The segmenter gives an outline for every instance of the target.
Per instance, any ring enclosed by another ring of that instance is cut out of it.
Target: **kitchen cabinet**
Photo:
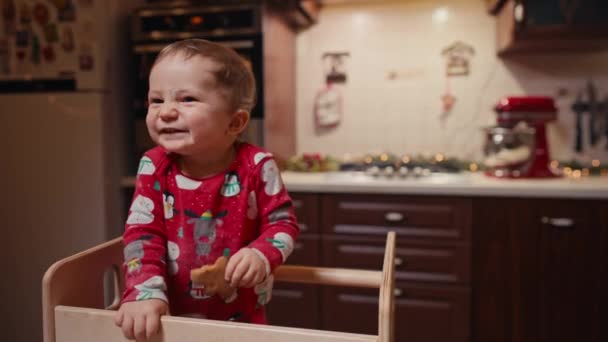
[[[540,341],[608,341],[608,234],[608,200],[585,200],[514,198],[385,195],[371,194],[338,194],[292,193],[299,221],[304,229],[289,263],[377,270],[381,269],[386,231],[397,231],[395,309],[396,341],[420,342],[425,341],[494,341],[499,342]],[[378,291],[373,289],[285,284],[278,284],[268,309],[272,324],[358,333],[375,333],[377,328]]]
[[[581,51],[608,48],[608,2],[604,1],[585,0],[581,1],[553,0],[540,1],[532,0],[507,0],[497,14],[496,22],[498,55],[504,56],[525,52],[555,51],[562,50]]]
[[[267,308],[268,321],[273,325],[317,329],[321,326],[320,313],[320,286],[303,284],[275,283],[271,301]],[[321,266],[321,258],[319,229],[319,194],[302,194],[292,193],[291,195],[301,233],[295,244],[294,249],[287,261],[288,264],[298,265]]]
[[[467,199],[412,196],[355,194],[323,194],[321,198],[322,265],[328,267],[340,267],[380,270],[382,265],[386,233],[391,230],[397,232],[396,269],[395,341],[468,341],[469,335],[471,201]],[[372,334],[377,333],[378,290],[323,287],[322,292],[322,329]]]
[[[489,199],[485,198],[473,201],[473,289],[472,316],[474,341],[552,341],[608,341],[608,294],[608,226],[606,202],[577,200]]]
[[[450,287],[397,281],[395,297],[395,328],[396,334],[395,341],[416,342],[459,341],[468,341],[469,327],[469,289],[465,287]],[[356,333],[373,334],[377,333],[378,309],[378,291],[373,289],[345,288],[340,287],[334,288],[327,287],[323,289],[323,307],[322,316],[324,324],[322,329],[337,331],[344,331]]]
[[[317,22],[321,5],[319,0],[272,0],[269,2],[282,11],[285,18],[295,30],[302,30],[308,28]]]
[[[302,250],[296,249],[288,261],[293,264],[318,264],[325,267],[332,267],[380,270],[382,266],[386,234],[390,230],[397,232],[396,267],[396,341],[428,342],[442,340],[469,341],[471,200],[467,199],[348,194],[344,195],[291,193],[300,225],[303,229],[298,243],[302,243]],[[276,284],[272,300],[268,307],[268,313],[271,324],[370,334],[377,334],[378,290],[340,287],[322,287]]]

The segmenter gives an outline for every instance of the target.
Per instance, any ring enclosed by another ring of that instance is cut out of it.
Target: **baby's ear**
[[[233,114],[228,130],[228,133],[237,136],[245,129],[249,121],[250,116],[250,112],[240,109]]]

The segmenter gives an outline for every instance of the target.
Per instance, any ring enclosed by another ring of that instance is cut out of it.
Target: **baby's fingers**
[[[231,286],[234,287],[239,287],[241,283],[241,281],[243,277],[247,272],[249,268],[249,264],[245,261],[247,260],[242,260],[238,265],[237,264],[230,280],[229,281]]]
[[[133,317],[128,315],[124,315],[121,327],[123,332],[123,334],[127,339],[132,340],[134,339],[133,328]]]
[[[235,270],[242,258],[241,257],[239,253],[237,253],[229,259],[226,266],[225,275],[225,280],[230,283],[233,276]]]
[[[114,318],[114,322],[116,326],[121,327],[123,321],[124,315],[124,313],[120,310],[119,310],[115,313]]]
[[[146,335],[146,339],[149,339],[148,340],[153,336],[158,333],[160,325],[160,316],[155,313],[151,313],[153,314],[149,314],[146,318],[146,330],[145,328]]]
[[[139,316],[134,319],[133,329],[133,333],[136,341],[138,342],[145,341],[146,339],[146,316],[142,315]]]
[[[253,286],[256,277],[256,273],[255,269],[250,267],[248,271],[244,274],[240,281],[238,286],[248,288]]]

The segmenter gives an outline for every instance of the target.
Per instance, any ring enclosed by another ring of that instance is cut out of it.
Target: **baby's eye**
[[[160,98],[151,98],[149,101],[149,103],[154,104],[158,104],[163,103],[163,100]]]
[[[190,96],[186,96],[182,98],[182,101],[185,102],[194,102],[198,100],[194,97]]]

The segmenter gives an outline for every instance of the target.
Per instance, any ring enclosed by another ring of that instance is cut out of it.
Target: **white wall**
[[[493,105],[503,96],[531,94],[555,96],[560,111],[558,121],[550,125],[549,129],[552,158],[567,159],[573,157],[574,135],[574,116],[569,108],[579,90],[591,76],[604,95],[608,93],[608,52],[565,54],[539,54],[503,60],[495,56],[495,18],[487,14],[482,0],[414,0],[392,1],[371,0],[366,2],[347,5],[327,5],[322,10],[318,24],[297,36],[297,149],[299,153],[317,151],[340,156],[346,153],[363,153],[383,150],[399,154],[424,152],[431,153],[441,152],[456,157],[478,159],[481,155],[482,134],[479,127],[494,123]],[[348,81],[343,90],[344,104],[344,115],[342,124],[334,130],[320,134],[315,132],[313,124],[313,107],[315,94],[324,83],[322,53],[347,50],[352,55],[347,61]],[[459,40],[472,45],[476,53],[472,60],[470,76],[450,78],[451,90],[457,101],[450,115],[441,121],[442,105],[440,98],[446,87],[445,62],[441,54],[442,49]],[[607,141],[603,138],[594,151],[586,148],[585,158],[606,158],[608,154],[603,148]],[[447,21],[434,21],[433,16],[438,8],[447,9]],[[396,71],[399,77],[393,81],[386,78],[389,71]],[[557,96],[559,88],[567,89],[567,96]]]

